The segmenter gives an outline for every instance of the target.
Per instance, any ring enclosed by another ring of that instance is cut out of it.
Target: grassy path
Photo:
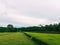
[[[34,42],[28,39],[27,38],[23,33],[16,32],[18,33],[0,33],[0,45],[36,45]]]

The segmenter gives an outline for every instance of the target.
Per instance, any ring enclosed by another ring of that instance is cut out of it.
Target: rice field
[[[0,33],[0,45],[37,45],[34,41],[29,39],[24,33],[20,32],[7,32],[3,33]],[[24,32],[31,36],[36,38],[37,39],[42,41],[48,44],[49,45],[60,45],[60,34],[54,34],[44,33],[40,33],[28,32]]]
[[[28,39],[23,33],[19,32],[17,32],[13,33],[15,32],[10,33],[12,32],[6,33],[7,32],[3,33],[0,33],[0,45],[36,45],[33,41]]]
[[[43,33],[36,33],[30,32],[26,32],[27,34],[38,39],[39,40],[40,40],[48,44],[49,45],[60,45],[60,34],[55,34]]]

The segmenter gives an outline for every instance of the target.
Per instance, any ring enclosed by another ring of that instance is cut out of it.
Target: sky
[[[0,0],[0,26],[7,26],[8,24],[12,24],[16,27],[25,26],[30,26],[41,25],[39,24],[44,25],[50,24],[59,23],[60,21],[60,0]]]

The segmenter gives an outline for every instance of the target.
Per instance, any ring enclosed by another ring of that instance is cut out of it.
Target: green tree
[[[7,27],[7,31],[10,32],[14,32],[14,28],[12,24],[8,24]]]

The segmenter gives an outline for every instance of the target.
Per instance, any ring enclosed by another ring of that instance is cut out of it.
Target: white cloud
[[[0,0],[0,24],[5,25],[9,24],[10,23],[16,25],[21,25],[26,26],[33,25],[46,24],[54,23],[59,22],[60,18],[60,0]]]
[[[36,25],[41,24],[45,24],[49,21],[47,19],[43,19],[31,17],[21,15],[13,14],[12,15],[11,14],[7,15],[4,17],[0,19],[4,21],[2,22],[6,21],[6,23],[14,23],[18,24],[16,23],[20,24],[21,23],[29,25]],[[6,19],[6,17],[7,17],[7,18]]]

